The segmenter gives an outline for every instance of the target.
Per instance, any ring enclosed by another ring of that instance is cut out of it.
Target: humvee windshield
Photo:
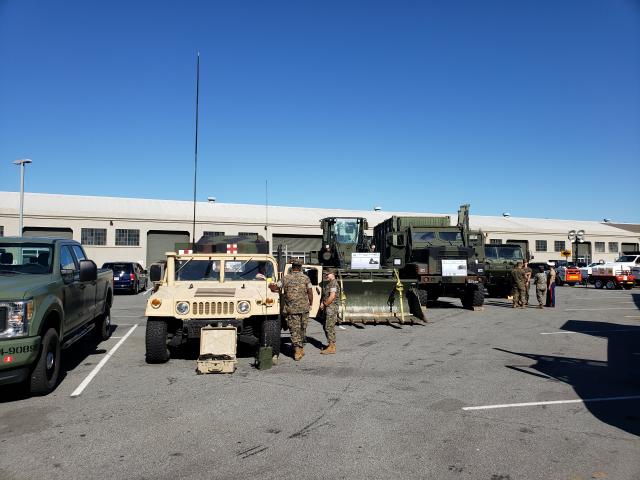
[[[266,280],[272,277],[274,272],[273,264],[267,261],[247,260],[224,260],[224,272],[225,280],[230,281],[254,281]],[[190,260],[177,260],[175,280],[178,281],[216,281],[220,280],[221,260],[200,260],[192,259]]]
[[[441,240],[453,242],[460,242],[462,241],[462,237],[460,232],[439,232],[439,237]]]
[[[436,237],[435,232],[414,232],[416,231],[412,232],[412,242],[415,243],[421,243],[430,242],[434,241]]]

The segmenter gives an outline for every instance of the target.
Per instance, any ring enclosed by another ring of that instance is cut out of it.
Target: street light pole
[[[20,196],[19,219],[19,236],[23,236],[23,223],[24,201],[24,183],[25,165],[32,163],[32,159],[20,159],[13,162],[15,164],[20,166]]]

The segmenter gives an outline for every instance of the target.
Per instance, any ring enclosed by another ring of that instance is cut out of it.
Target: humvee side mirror
[[[151,282],[158,282],[162,281],[162,266],[158,264],[155,264],[150,266],[149,273],[150,271],[149,275]]]

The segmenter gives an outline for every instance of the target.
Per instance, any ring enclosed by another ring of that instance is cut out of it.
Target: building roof
[[[167,221],[192,222],[193,204],[189,201],[90,196],[25,193],[25,217],[36,216],[73,219],[90,217],[111,220]],[[638,234],[606,222],[515,217],[470,215],[471,228],[494,233],[542,233],[566,235],[569,230],[585,230],[586,235],[628,237],[637,240]],[[421,212],[397,212],[279,206],[268,206],[269,226],[290,226],[318,228],[320,219],[326,217],[366,217],[371,228],[393,215],[402,216],[450,216],[453,224],[457,221],[457,213],[449,214]],[[266,221],[266,209],[264,205],[220,203],[216,202],[197,202],[196,215],[198,223],[264,225]],[[0,216],[18,216],[19,192],[0,192]]]

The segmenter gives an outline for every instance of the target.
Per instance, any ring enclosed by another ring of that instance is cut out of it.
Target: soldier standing
[[[334,269],[325,269],[325,280],[323,284],[322,299],[319,310],[324,311],[325,317],[324,328],[328,343],[327,347],[323,348],[320,353],[323,354],[336,354],[336,342],[335,327],[338,316],[338,283],[336,279]]]
[[[556,272],[555,268],[551,265],[547,282],[547,287],[546,307],[555,307],[555,302],[556,298],[555,294],[556,280]]]
[[[511,272],[514,286],[513,293],[513,308],[524,308],[523,299],[524,301],[525,279],[525,275],[522,267],[522,263],[518,262],[515,267]]]
[[[540,266],[539,268],[539,272],[535,275],[534,279],[534,283],[536,287],[536,297],[539,304],[538,308],[543,309],[543,299],[547,290],[547,277],[544,271],[544,267]]]
[[[531,281],[532,273],[532,269],[528,266],[528,262],[526,259],[523,263],[523,271],[525,278],[525,288],[524,292],[523,305],[529,305],[529,296]]]
[[[306,338],[306,330],[308,323],[310,306],[313,301],[312,285],[308,276],[302,272],[302,262],[298,259],[292,259],[292,264],[291,273],[285,276],[281,284],[277,286],[283,293],[284,312],[291,334],[291,338],[294,350],[294,360],[299,361],[304,355],[304,345]]]

